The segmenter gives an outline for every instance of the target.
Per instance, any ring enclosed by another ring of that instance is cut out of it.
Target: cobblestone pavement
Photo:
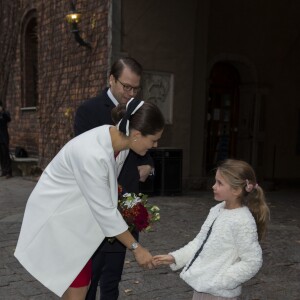
[[[267,240],[262,245],[264,256],[264,263],[262,268],[256,276],[244,285],[241,300],[300,300],[300,189],[282,189],[266,193],[271,210],[271,221]],[[0,178],[0,300],[7,300],[45,300],[58,299],[24,270],[16,260],[13,255],[20,228],[26,201],[35,184],[30,178],[14,177],[8,180]],[[215,204],[210,192],[201,192],[187,195],[174,197],[156,197],[150,198],[151,203],[157,204],[161,209],[161,220],[150,233],[141,233],[141,243],[155,254],[161,254],[179,248],[194,237],[198,232],[202,223],[207,215],[210,207]],[[192,289],[179,278],[179,272],[173,272],[166,266],[146,271],[139,268],[133,258],[131,253],[127,253],[122,280],[120,287],[120,300],[149,300],[153,299],[176,300],[192,299]]]

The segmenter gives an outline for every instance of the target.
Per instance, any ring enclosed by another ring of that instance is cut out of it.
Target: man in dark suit
[[[0,102],[0,156],[1,172],[0,176],[6,176],[7,179],[11,177],[12,175],[12,170],[11,161],[9,153],[9,140],[8,127],[7,125],[11,120],[9,112],[4,109],[2,102]]]
[[[111,116],[111,110],[120,103],[126,103],[139,92],[142,72],[142,67],[136,60],[126,57],[116,61],[112,66],[109,78],[109,84],[110,88],[105,89],[100,95],[86,101],[81,104],[76,113],[74,126],[75,136],[93,128],[106,124],[113,124]],[[93,264],[93,271],[91,284],[87,295],[86,300],[95,300],[99,280],[100,282],[100,300],[114,300],[118,298],[119,292],[118,286],[121,279],[125,257],[126,249],[121,243],[115,240],[112,244],[105,239],[93,256],[92,260]],[[149,155],[142,157],[131,151],[130,151],[119,176],[118,181],[126,192],[139,192],[139,181],[145,181],[152,169],[153,162]]]

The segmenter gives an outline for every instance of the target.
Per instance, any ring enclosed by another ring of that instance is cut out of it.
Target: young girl
[[[129,249],[133,251],[135,258],[140,266],[152,268],[152,255],[137,242],[128,230],[128,226],[117,209],[118,199],[117,174],[125,160],[127,149],[132,150],[140,155],[144,155],[151,147],[156,147],[164,127],[164,118],[159,109],[153,104],[134,99],[127,102],[127,107],[120,105],[115,109],[118,119],[122,118],[117,127],[106,125],[95,128],[80,135],[68,142],[48,165],[40,178],[27,203],[21,230],[16,249],[15,256],[26,269],[37,279],[49,289],[66,300],[84,300],[86,295],[91,276],[91,257],[105,237],[114,236]],[[122,158],[116,162],[115,156]]]
[[[236,299],[241,293],[241,284],[253,277],[258,271],[262,264],[262,251],[258,241],[265,236],[266,224],[269,218],[269,211],[262,188],[257,183],[254,171],[249,164],[243,161],[228,159],[221,163],[217,169],[213,191],[215,200],[221,202],[212,208],[197,237],[182,248],[167,255],[157,255],[153,259],[155,265],[170,264],[173,271],[184,267],[180,277],[190,285],[194,290],[193,300],[224,299]]]

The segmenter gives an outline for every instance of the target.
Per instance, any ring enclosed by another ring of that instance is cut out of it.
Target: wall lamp
[[[71,27],[71,31],[74,35],[75,40],[82,46],[86,47],[90,49],[91,49],[91,44],[85,41],[84,41],[80,35],[80,33],[78,27],[79,22],[80,24],[81,19],[81,15],[80,13],[76,11],[75,5],[72,1],[71,4],[71,11],[70,13],[66,15],[66,19],[68,23],[69,23]]]

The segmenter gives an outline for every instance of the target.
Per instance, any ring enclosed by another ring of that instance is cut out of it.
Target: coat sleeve
[[[111,237],[122,233],[129,228],[117,208],[117,184],[116,175],[112,167],[107,159],[97,157],[97,155],[90,153],[84,153],[81,158],[76,155],[72,156],[71,163],[76,181],[83,196],[89,206],[94,217],[106,237]],[[116,194],[116,199],[112,199],[112,195]],[[75,153],[80,153],[76,148]]]
[[[235,225],[232,229],[235,235],[235,242],[240,260],[231,266],[227,269],[226,273],[222,273],[219,278],[220,282],[220,288],[233,289],[245,282],[254,277],[261,267],[263,262],[262,257],[262,251],[258,241],[257,230],[256,225],[254,220],[250,219],[244,218],[240,225]]]
[[[199,242],[201,231],[195,238],[186,245],[178,250],[177,250],[168,254],[172,255],[175,259],[175,263],[170,265],[170,268],[174,271],[175,271],[183,267],[187,264],[187,262],[191,260],[198,249]]]
[[[197,251],[201,246],[206,237],[211,225],[212,219],[211,214],[211,212],[202,226],[200,231],[196,237],[186,245],[178,250],[175,251],[170,253],[175,259],[175,263],[170,265],[171,269],[175,271],[185,266],[194,256]]]

